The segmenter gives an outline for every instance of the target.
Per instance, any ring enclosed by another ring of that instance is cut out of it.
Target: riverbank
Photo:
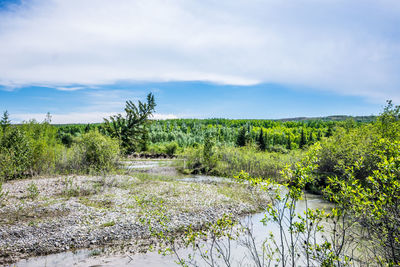
[[[9,193],[0,210],[0,264],[12,263],[24,258],[78,249],[111,246],[130,247],[129,253],[144,252],[155,240],[150,239],[148,227],[143,225],[139,220],[162,204],[171,219],[169,227],[175,229],[192,224],[199,227],[206,222],[213,221],[228,213],[238,216],[261,210],[268,202],[268,195],[264,192],[252,189],[245,185],[234,183],[228,180],[201,182],[195,182],[197,177],[187,177],[179,176],[170,165],[171,161],[157,161],[151,164],[136,163],[131,160],[124,175],[42,177],[26,180],[19,180],[5,183],[2,188]]]

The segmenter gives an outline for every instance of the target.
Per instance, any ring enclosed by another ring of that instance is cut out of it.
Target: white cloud
[[[103,118],[107,118],[113,115],[116,115],[116,113],[110,112],[70,112],[72,113],[58,114],[51,114],[51,123],[55,124],[78,123],[96,123],[103,122]],[[45,119],[47,114],[43,113],[21,113],[17,114],[12,114],[12,119],[11,117],[13,123],[20,123],[24,121],[28,121],[34,119],[39,122],[43,122]],[[156,119],[160,120],[165,119],[174,119],[179,117],[173,114],[163,114],[155,113],[151,119]]]
[[[173,114],[163,114],[155,113],[154,115],[153,113],[152,119],[157,120],[175,119],[179,118],[178,117],[177,115]]]
[[[76,86],[66,87],[60,86],[56,86],[55,89],[62,91],[73,91],[87,89],[87,87],[81,86]]]
[[[400,101],[400,33],[398,27],[400,20],[400,2],[396,0],[328,0],[324,1],[308,0],[279,1],[269,0],[225,0],[215,1],[173,0],[169,1],[157,0],[38,0],[25,3],[13,11],[0,13],[0,84],[9,88],[34,84],[57,86],[61,90],[81,89],[73,84],[86,85],[110,84],[119,81],[135,81],[204,80],[218,83],[246,85],[264,82],[281,83],[367,97],[380,102],[388,97]]]

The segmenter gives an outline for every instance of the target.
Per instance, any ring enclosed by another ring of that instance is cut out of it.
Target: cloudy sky
[[[157,118],[191,117],[274,118],[305,116],[321,116],[337,114],[360,115],[378,114],[388,98],[400,103],[400,0],[214,0],[25,0],[0,0],[0,111],[8,110],[15,122],[32,118],[42,120],[47,112],[53,113],[53,122],[57,123],[102,121],[103,117],[122,110],[125,100],[142,100],[149,91],[155,94],[157,105]]]

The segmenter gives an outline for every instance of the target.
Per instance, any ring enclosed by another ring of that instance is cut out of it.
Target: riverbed
[[[102,247],[101,244],[90,248],[71,250],[39,257],[33,257],[16,262],[14,266],[177,266],[176,262],[176,257],[171,255],[163,256],[154,251],[145,253],[138,253],[137,248],[131,251],[125,248],[119,252],[117,248],[109,246]],[[242,216],[241,223],[251,226],[252,230],[252,234],[258,244],[267,238],[271,232],[277,236],[279,233],[279,227],[270,224],[267,229],[261,221],[264,217],[264,212],[261,211],[254,214]],[[170,166],[171,161],[161,161],[154,160],[150,161],[133,161],[125,163],[130,171],[143,173],[174,174],[174,168]],[[173,183],[185,184],[189,186],[194,185],[203,187],[212,185],[217,187],[221,184],[225,185],[235,183],[232,179],[219,177],[201,176],[177,176]],[[234,241],[230,244],[233,257],[232,258],[233,266],[237,265],[252,266],[252,260],[248,253],[247,249],[243,247],[241,242]],[[319,196],[307,194],[307,208],[329,209],[330,203],[326,202]],[[179,255],[185,258],[194,252],[190,249],[186,248],[178,250]],[[306,201],[299,201],[297,208],[297,212],[302,213],[306,208]],[[202,259],[198,258],[199,265],[202,266]],[[240,211],[235,214],[244,214],[247,212]],[[224,209],[218,214],[222,215]]]
[[[235,183],[224,178],[184,176],[178,174],[170,161],[146,161],[124,163],[129,166],[135,165],[140,167],[126,168],[126,172],[117,175],[95,176],[80,176],[38,177],[31,179],[11,181],[4,184],[4,190],[8,192],[7,198],[0,210],[0,264],[10,264],[18,266],[34,266],[38,260],[37,266],[67,266],[84,261],[83,266],[93,265],[89,261],[97,261],[104,265],[112,259],[112,266],[118,260],[138,263],[138,258],[134,261],[129,257],[142,257],[137,253],[146,251],[149,246],[158,242],[151,239],[149,229],[141,223],[141,219],[146,213],[163,206],[171,220],[169,225],[172,230],[189,225],[200,226],[205,223],[215,221],[228,212],[236,217],[262,210],[269,201],[269,197],[265,192],[250,190],[248,186]],[[34,195],[28,189],[33,183],[38,194]],[[127,256],[113,258],[118,251]],[[147,255],[142,260],[146,261],[152,258]],[[36,258],[42,255],[48,256]]]

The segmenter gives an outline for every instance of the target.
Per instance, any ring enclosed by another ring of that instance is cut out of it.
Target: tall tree
[[[299,146],[300,149],[303,149],[306,144],[307,140],[306,142],[305,132],[304,134],[304,130],[302,127],[300,139]]]
[[[88,123],[85,127],[84,132],[87,133],[90,131],[91,127],[92,126]]]
[[[237,138],[236,143],[237,146],[241,147],[246,146],[247,140],[247,130],[245,126],[244,126],[240,128]]]
[[[263,129],[261,127],[260,133],[258,137],[257,141],[259,148],[261,151],[265,151],[266,149],[266,145],[264,137]]]
[[[142,103],[140,100],[136,106],[132,101],[126,101],[125,116],[119,114],[112,116],[108,119],[104,118],[104,127],[107,133],[112,137],[119,139],[122,147],[125,153],[131,153],[145,146],[142,142],[147,142],[148,138],[148,132],[149,118],[153,113],[156,106],[153,93],[149,93],[147,96],[147,103]]]
[[[270,140],[268,134],[268,132],[266,132],[265,137],[266,150],[269,150],[270,148]]]
[[[327,137],[331,137],[333,134],[333,124],[330,124],[328,127],[328,129],[325,136]]]
[[[320,141],[322,137],[321,130],[318,130],[317,137],[317,141]]]
[[[207,165],[209,165],[211,158],[213,154],[213,147],[215,144],[214,137],[211,131],[206,131],[204,139],[203,158]]]
[[[11,122],[9,118],[9,114],[7,110],[5,111],[4,111],[3,115],[0,121],[0,126],[2,127],[3,133],[4,133],[9,126],[10,126]]]
[[[310,144],[314,143],[314,136],[312,131],[310,131],[308,141],[309,145]]]
[[[289,134],[287,137],[287,143],[286,147],[289,151],[290,150],[292,149],[291,138]]]

